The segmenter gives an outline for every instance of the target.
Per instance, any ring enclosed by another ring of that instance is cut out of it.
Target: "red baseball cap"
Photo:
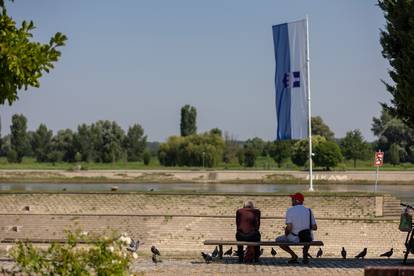
[[[304,200],[304,195],[300,193],[296,193],[292,195],[289,196],[292,198],[298,201],[303,202]]]

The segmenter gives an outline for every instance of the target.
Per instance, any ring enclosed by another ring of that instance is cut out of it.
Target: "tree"
[[[151,160],[151,152],[147,149],[146,149],[143,154],[143,161],[144,165],[147,165],[145,166],[149,165],[149,164]]]
[[[370,152],[370,146],[364,139],[359,129],[347,132],[345,137],[340,141],[340,145],[343,156],[347,159],[354,161],[354,168],[356,168],[356,160],[361,160],[366,159]]]
[[[390,155],[389,160],[391,164],[395,166],[396,165],[400,164],[400,159],[401,147],[395,143],[390,146],[389,155]]]
[[[134,124],[133,126],[129,127],[126,137],[125,136],[124,146],[126,150],[127,154],[127,160],[130,161],[141,161],[143,157],[143,154],[146,147],[146,144],[147,136],[144,136],[144,131],[142,127],[138,124]]]
[[[317,135],[325,137],[328,140],[333,140],[334,136],[334,134],[330,129],[328,125],[326,125],[320,116],[315,116],[317,117],[312,117],[311,119],[312,135]]]
[[[186,105],[181,108],[181,119],[180,126],[181,136],[186,136],[194,134],[196,134],[197,130],[196,123],[197,112],[195,107],[188,105]]]
[[[74,136],[72,130],[68,129],[64,129],[66,130],[59,130],[57,134],[52,139],[52,151],[53,151],[60,153],[54,156],[62,157],[60,161],[59,159],[54,162],[63,161],[68,162],[72,162],[75,160],[75,156],[76,152],[74,147],[73,138]],[[56,158],[51,158],[54,159]]]
[[[52,143],[51,144],[53,135],[52,131],[47,129],[46,125],[42,124],[40,124],[37,130],[33,133],[31,141],[31,145],[35,156],[37,161],[40,162],[47,162],[48,160],[48,155],[51,149]]]
[[[246,146],[248,147],[245,147],[243,152],[244,154],[244,163],[243,161],[244,166],[249,167],[254,167],[257,157],[257,150],[251,146]]]
[[[254,150],[256,156],[261,156],[265,155],[264,152],[265,147],[265,143],[263,139],[256,137],[254,137],[254,138],[246,140],[245,144],[244,142],[244,147],[246,148],[250,148]]]
[[[203,133],[201,134],[196,134],[184,137],[180,136],[172,136],[168,138],[167,142],[160,145],[158,156],[160,164],[167,166],[201,166],[212,167],[218,164],[222,160],[224,144],[223,137],[209,133]]]
[[[279,169],[280,168],[283,162],[287,159],[291,157],[293,145],[294,140],[278,140],[280,141],[275,141],[270,145],[269,152],[270,155],[278,165]]]
[[[44,73],[49,71],[54,67],[53,63],[58,61],[61,53],[57,49],[65,44],[66,36],[58,32],[54,36],[50,38],[49,43],[43,44],[31,41],[33,31],[35,27],[32,21],[29,22],[23,21],[21,26],[17,28],[15,20],[8,16],[5,5],[3,0],[0,0],[0,66],[1,70],[0,77],[0,104],[3,105],[6,101],[11,105],[18,97],[17,92],[23,88],[26,90],[29,86],[36,87],[40,87],[39,80]],[[22,158],[17,151],[17,159]]]
[[[240,144],[231,134],[230,136],[228,132],[225,132],[224,137],[224,147],[223,158],[223,162],[227,164],[234,162],[236,162],[237,159],[238,161],[238,153],[240,150]]]
[[[396,116],[409,126],[414,128],[414,114],[411,109],[414,105],[414,12],[414,2],[411,0],[379,0],[378,5],[384,13],[386,24],[385,30],[381,30],[381,35],[380,42],[383,48],[382,53],[383,57],[388,60],[392,68],[389,72],[390,77],[394,84],[390,84],[383,81],[389,93],[392,95],[391,106],[383,104],[391,114]]]
[[[304,139],[298,141],[293,145],[291,158],[292,162],[298,166],[304,166],[307,162],[309,159],[309,144],[308,139]],[[316,136],[312,136],[312,143],[313,151],[317,145],[322,142],[326,142],[326,138],[318,135],[314,135]]]
[[[220,136],[222,136],[222,131],[218,128],[214,128],[210,130],[210,133],[213,134]]]
[[[373,118],[373,122],[371,130],[378,138],[375,146],[376,150],[381,150],[385,153],[384,157],[384,161],[389,162],[390,154],[389,150],[392,144],[397,144],[400,148],[400,162],[414,162],[414,129],[411,128],[401,120],[391,115],[389,111],[385,108],[383,108],[380,118]]]
[[[92,136],[91,126],[84,124],[82,124],[78,126],[77,131],[74,135],[73,137],[74,151],[79,152],[81,155],[81,160],[84,161],[88,162],[92,161],[96,159],[98,154],[97,153],[94,148],[94,143],[98,139],[94,139],[93,134]]]
[[[20,163],[22,160],[24,156],[25,151],[26,151],[28,146],[27,127],[27,120],[25,116],[21,114],[16,114],[12,116],[12,123],[10,127],[11,133],[11,150],[13,150],[16,154],[16,162]]]
[[[343,156],[342,155],[339,147],[335,142],[331,141],[328,141],[317,144],[314,151],[315,155],[313,158],[314,161],[317,166],[324,167],[328,170],[332,167],[334,167],[343,160]]]

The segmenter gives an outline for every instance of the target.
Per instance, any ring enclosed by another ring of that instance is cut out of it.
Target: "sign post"
[[[375,159],[374,164],[376,167],[376,174],[375,189],[374,187],[375,192],[377,192],[377,188],[379,173],[379,167],[383,165],[384,151],[383,153],[380,149],[379,151],[375,153]]]

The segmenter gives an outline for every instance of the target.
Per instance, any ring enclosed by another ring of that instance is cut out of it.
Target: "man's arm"
[[[312,227],[311,225],[311,230],[316,231],[317,229],[317,225],[312,211],[311,216],[311,221]]]
[[[236,215],[236,230],[240,229],[239,228],[240,220],[240,214],[239,210],[237,210]]]
[[[261,213],[259,209],[258,212],[256,219],[257,230],[261,229],[260,228],[260,225]]]
[[[286,237],[288,235],[292,232],[292,223],[286,223],[285,232]]]

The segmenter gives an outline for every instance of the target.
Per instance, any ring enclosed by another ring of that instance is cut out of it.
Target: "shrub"
[[[151,158],[151,153],[147,150],[145,150],[143,155],[143,159],[144,165],[147,165],[145,166],[149,165]]]
[[[18,159],[17,161],[17,152],[15,150],[11,149],[7,152],[7,159],[9,163],[17,163]]]
[[[316,146],[314,151],[315,155],[313,158],[314,161],[317,166],[325,167],[327,171],[332,167],[334,167],[343,160],[343,155],[342,157],[341,151],[339,147],[335,142],[330,141],[326,141],[321,143],[320,143]]]
[[[89,238],[87,233],[81,233],[79,231],[75,233],[68,233],[68,242],[64,244],[51,244],[47,250],[36,249],[32,244],[20,242],[12,249],[11,254],[21,271],[30,275],[34,274],[37,275],[128,275],[129,266],[132,259],[137,257],[136,253],[130,253],[125,249],[131,239],[124,234],[118,238],[113,237],[109,238],[101,237]],[[77,245],[82,240],[93,244],[88,247]]]

